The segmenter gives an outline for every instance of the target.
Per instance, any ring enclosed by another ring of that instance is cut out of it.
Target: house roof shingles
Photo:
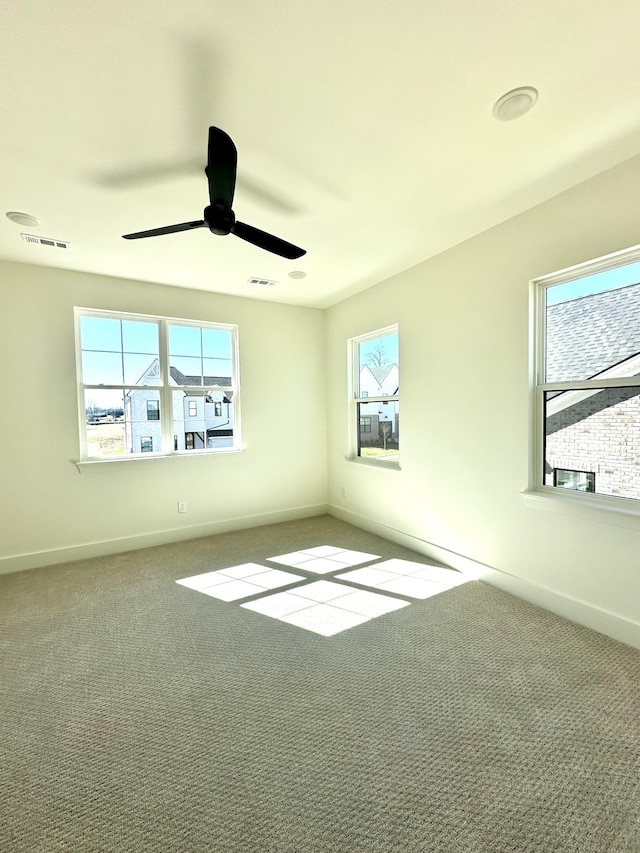
[[[177,368],[171,365],[170,370],[170,375],[179,386],[212,386],[231,387],[231,379],[227,376],[205,376],[185,375]]]
[[[547,307],[547,347],[546,382],[555,382],[588,379],[640,352],[640,283],[581,297]]]

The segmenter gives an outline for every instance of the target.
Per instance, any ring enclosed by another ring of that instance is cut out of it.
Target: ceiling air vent
[[[248,280],[248,284],[252,284],[264,286],[273,286],[277,284],[277,281],[273,280],[264,279],[264,278],[253,277]]]
[[[22,233],[21,235],[23,240],[28,243],[44,245],[64,249],[70,248],[70,242],[66,241],[40,237],[30,234]]]

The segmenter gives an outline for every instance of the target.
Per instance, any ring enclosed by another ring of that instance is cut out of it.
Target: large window
[[[352,450],[354,456],[376,463],[387,464],[399,464],[399,343],[397,326],[392,326],[351,340],[353,410],[351,419],[354,431]]]
[[[532,455],[532,487],[540,491],[551,491],[589,502],[597,496],[615,507],[617,499],[640,502],[640,250],[636,249],[535,281],[533,285],[534,325],[534,447]]]
[[[142,315],[131,315],[76,308],[76,325],[81,447],[82,460],[120,459],[138,455],[170,455],[193,451],[212,452],[239,447],[238,407],[237,335],[235,326],[194,322]]]

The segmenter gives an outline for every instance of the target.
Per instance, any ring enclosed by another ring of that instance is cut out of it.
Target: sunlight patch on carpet
[[[409,602],[384,595],[356,589],[342,584],[321,581],[298,587],[294,590],[264,597],[241,606],[325,636],[330,636],[390,612],[409,606]]]
[[[313,574],[332,574],[332,578],[303,583],[312,580],[309,576],[272,568],[255,563],[247,563],[178,580],[177,583],[223,601],[232,602],[250,598],[241,607],[324,636],[331,636],[410,605],[406,598],[425,599],[470,580],[456,571],[395,558],[346,572],[343,569],[381,559],[376,555],[324,545],[266,559]],[[273,594],[264,594],[285,586],[292,588]],[[369,587],[378,591],[362,589],[357,586]]]
[[[273,569],[254,563],[248,563],[213,572],[205,573],[193,577],[176,580],[177,583],[224,601],[233,601],[251,596],[265,591],[292,584],[305,579],[303,576],[280,570]]]
[[[444,590],[467,582],[468,578],[451,570],[428,566],[420,563],[398,559],[391,559],[370,567],[356,570],[336,575],[336,577],[386,592],[390,592],[421,600],[439,594]]]
[[[320,546],[286,554],[267,558],[271,562],[275,562],[289,566],[298,568],[318,574],[325,574],[353,566],[360,565],[373,560],[380,559],[379,555],[372,554],[331,546]]]

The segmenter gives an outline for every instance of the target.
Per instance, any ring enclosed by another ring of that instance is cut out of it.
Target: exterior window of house
[[[532,353],[534,439],[531,456],[531,489],[589,502],[596,497],[613,507],[632,506],[631,501],[640,501],[640,249],[635,249],[534,281],[532,287],[534,334]]]
[[[214,453],[240,447],[238,400],[237,326],[76,308],[76,341],[81,461],[102,461],[122,459],[143,453],[158,456],[181,454],[193,450],[209,450]],[[192,428],[190,444],[177,437],[185,435],[185,417],[198,418],[198,399],[205,399],[208,394],[228,401],[223,419],[214,419],[212,407],[200,406],[201,416]],[[205,441],[212,430],[216,441]],[[185,398],[189,404],[185,413]]]
[[[350,340],[352,372],[352,416],[353,432],[351,440],[351,456],[376,464],[399,465],[399,346],[398,327],[394,325]]]
[[[214,416],[217,417],[221,417],[222,415],[222,403],[218,401],[214,402]]]
[[[195,436],[193,432],[186,432],[185,435],[185,443],[186,449],[194,449],[195,445]]]
[[[595,472],[589,472],[573,471],[557,468],[553,470],[553,486],[587,492],[595,492]]]

